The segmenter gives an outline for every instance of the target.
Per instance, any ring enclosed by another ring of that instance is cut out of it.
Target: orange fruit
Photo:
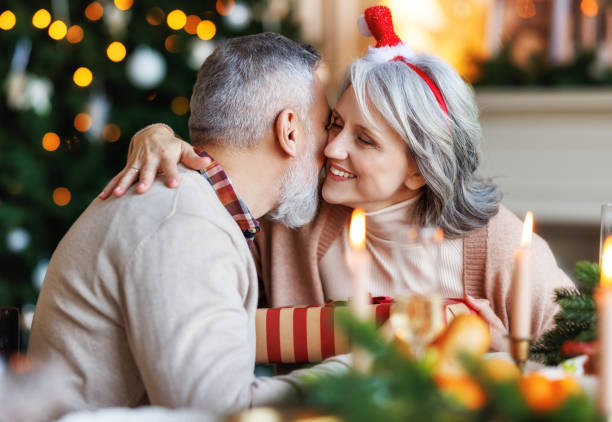
[[[471,410],[476,410],[481,408],[485,404],[486,398],[485,394],[479,384],[474,381],[471,377],[463,375],[459,376],[447,376],[442,375],[434,377],[435,382],[441,390],[449,395],[459,402],[462,405]]]
[[[562,402],[566,400],[568,397],[582,394],[582,390],[580,385],[576,379],[572,377],[568,376],[558,380],[553,381],[553,385],[558,395],[562,398]]]
[[[520,390],[529,407],[537,411],[550,411],[556,409],[565,399],[558,394],[558,387],[554,385],[556,381],[552,381],[545,377],[536,373],[533,373],[526,376],[520,380],[519,385]]]
[[[495,381],[501,382],[513,380],[517,379],[520,375],[520,371],[514,362],[504,359],[495,358],[493,359],[487,359],[483,361],[482,369],[485,376]]]

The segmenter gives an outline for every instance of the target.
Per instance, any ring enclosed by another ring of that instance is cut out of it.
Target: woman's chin
[[[341,204],[340,198],[338,196],[335,187],[331,187],[330,184],[330,180],[326,179],[322,187],[321,193],[323,198],[327,203],[334,204]]]

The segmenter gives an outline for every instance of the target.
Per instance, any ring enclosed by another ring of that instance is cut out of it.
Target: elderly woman
[[[263,282],[267,305],[273,307],[303,304],[319,304],[328,299],[341,300],[351,296],[350,273],[344,257],[348,247],[347,226],[352,209],[358,207],[366,210],[367,222],[366,247],[373,259],[369,290],[373,296],[396,296],[417,292],[423,287],[417,277],[407,279],[396,276],[392,247],[397,233],[412,225],[437,225],[444,233],[439,262],[441,293],[445,298],[462,298],[474,307],[491,325],[494,350],[506,349],[505,337],[510,323],[513,298],[510,293],[514,250],[519,246],[522,227],[520,220],[500,204],[499,189],[490,181],[477,176],[481,131],[472,90],[452,68],[436,57],[428,54],[415,54],[393,33],[388,12],[377,7],[365,10],[367,28],[375,35],[378,44],[349,66],[342,94],[332,114],[325,154],[327,161],[322,193],[324,200],[314,220],[296,231],[273,222],[265,222],[263,231],[256,237],[254,253]],[[536,235],[532,243],[531,289],[531,331],[536,338],[552,326],[556,307],[553,301],[554,288],[572,288],[573,283],[558,267],[546,242]],[[154,127],[134,136],[132,157],[146,148],[154,153],[151,162],[178,162],[179,154],[163,154],[168,145],[182,143],[162,129]],[[123,175],[131,183],[135,176],[126,171],[109,184],[102,196],[106,196]],[[425,254],[416,248],[412,262],[416,271]],[[195,165],[193,155],[183,154],[187,165]]]

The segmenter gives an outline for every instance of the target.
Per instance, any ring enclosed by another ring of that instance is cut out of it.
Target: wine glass
[[[394,281],[396,290],[407,293],[397,298],[391,312],[390,323],[395,337],[399,340],[409,344],[413,356],[418,359],[422,358],[426,347],[438,334],[443,327],[442,302],[439,292],[440,288],[440,248],[443,237],[442,229],[433,227],[411,227],[399,234],[393,246],[394,262]]]
[[[607,237],[612,235],[612,203],[602,204],[601,211],[601,218],[600,241],[600,245],[599,262],[601,267],[602,262],[601,261],[603,250],[603,245]]]

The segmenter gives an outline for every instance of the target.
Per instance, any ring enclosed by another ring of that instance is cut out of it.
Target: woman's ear
[[[297,156],[297,142],[299,119],[296,112],[290,109],[284,109],[278,115],[275,122],[275,138],[277,141],[280,148],[287,154],[292,157]]]
[[[404,182],[404,184],[408,189],[416,191],[425,186],[426,182],[424,178],[417,169],[414,172],[410,173],[407,177]]]

